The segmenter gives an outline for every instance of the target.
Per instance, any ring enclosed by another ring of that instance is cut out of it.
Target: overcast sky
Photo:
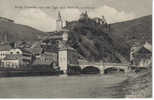
[[[55,30],[55,21],[57,16],[57,12],[61,10],[62,15],[62,19],[70,21],[73,20],[77,20],[79,17],[80,13],[86,10],[88,11],[89,17],[93,18],[96,17],[100,17],[104,15],[108,23],[113,23],[128,20],[152,14],[152,0],[0,0],[0,16],[9,18],[14,19],[16,23],[28,25],[41,30],[44,31],[51,31]],[[66,7],[61,9],[60,7]],[[73,8],[68,8],[68,7],[72,7]],[[56,9],[53,7],[57,7]]]

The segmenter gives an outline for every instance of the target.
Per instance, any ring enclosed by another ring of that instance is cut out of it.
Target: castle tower
[[[78,20],[87,20],[88,19],[88,15],[87,11],[83,12],[82,12],[80,16],[80,19]]]
[[[57,32],[61,31],[63,27],[63,23],[60,12],[58,12],[58,17],[56,21],[56,30]]]
[[[107,23],[104,16],[102,16],[103,25],[104,24],[106,24]]]

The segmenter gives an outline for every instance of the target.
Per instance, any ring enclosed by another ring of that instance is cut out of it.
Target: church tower
[[[58,17],[56,21],[56,30],[57,32],[61,31],[63,27],[63,23],[62,18],[60,12],[58,12]]]
[[[69,31],[65,29],[63,29],[62,31],[63,35],[62,33],[62,39],[63,40],[59,41],[59,45],[58,58],[58,66],[59,66],[61,70],[64,70],[62,71],[66,74],[67,73],[68,63],[68,50],[67,45],[68,37],[68,33]]]

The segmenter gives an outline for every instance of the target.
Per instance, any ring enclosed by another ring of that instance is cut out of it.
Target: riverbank
[[[123,84],[124,87],[124,91],[127,91],[126,96],[124,97],[129,98],[152,98],[152,72],[150,68],[147,72],[140,73],[136,74],[135,73],[130,75],[129,76],[128,80],[126,80]]]

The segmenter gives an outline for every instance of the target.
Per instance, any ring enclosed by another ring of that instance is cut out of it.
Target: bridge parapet
[[[104,63],[100,62],[102,63],[95,62],[97,63],[93,63],[89,62],[90,63],[81,63],[78,65],[82,68],[80,69],[83,69],[89,66],[97,67],[103,74],[105,72],[103,71],[109,68],[113,68],[122,69],[126,72],[128,71],[129,64],[123,63]]]
[[[129,66],[129,64],[123,63],[104,63],[104,66]]]

